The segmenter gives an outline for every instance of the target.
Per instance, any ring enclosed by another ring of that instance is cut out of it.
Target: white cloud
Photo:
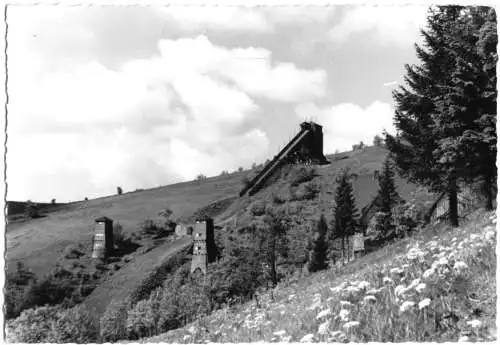
[[[158,8],[159,11],[163,13],[172,20],[182,29],[188,31],[199,31],[206,28],[223,31],[228,30],[262,32],[268,32],[272,30],[272,25],[265,18],[260,11],[238,7],[221,7],[209,6],[205,7],[193,6],[185,6],[179,7],[174,6]]]
[[[9,118],[8,165],[9,199],[45,199],[52,197],[63,200],[114,193],[118,184],[126,190],[168,183],[174,180],[194,178],[199,172],[209,175],[261,160],[266,156],[269,142],[265,132],[255,128],[248,128],[248,120],[257,115],[259,108],[252,96],[287,102],[308,101],[324,95],[326,73],[320,70],[310,71],[299,69],[290,63],[273,63],[270,51],[261,48],[231,49],[216,46],[203,36],[193,39],[165,40],[159,41],[160,55],[151,58],[132,61],[113,71],[95,60],[77,64],[62,70],[43,70],[45,56],[40,52],[30,50],[30,46],[11,46],[9,64]],[[33,181],[45,181],[42,185]]]
[[[419,5],[395,6],[370,6],[357,6],[349,9],[344,13],[340,22],[331,29],[329,33],[332,40],[337,43],[341,44],[346,42],[353,34],[360,33],[372,35],[382,44],[412,45],[419,40],[419,29],[425,25],[427,7]]]
[[[172,6],[159,8],[157,9],[170,20],[175,22],[178,27],[185,31],[192,32],[202,32],[207,29],[218,31],[227,31],[248,32],[264,34],[276,32],[277,26],[284,25],[301,25],[309,23],[325,22],[334,12],[334,7],[316,6],[302,6],[263,7],[225,6],[208,6],[204,7],[196,6],[181,6],[183,7]]]
[[[293,63],[272,63],[271,52],[262,48],[228,49],[223,47],[214,46],[205,36],[200,36],[194,39],[161,40],[159,44],[164,76],[168,78],[180,79],[187,71],[195,71],[201,74],[208,74],[232,82],[243,91],[252,95],[285,102],[297,102],[309,100],[323,96],[326,88],[326,72],[320,69],[312,70],[306,70],[298,69]]]
[[[324,153],[332,153],[336,150],[350,150],[353,144],[356,144],[362,141],[366,144],[371,145],[374,135],[382,133],[384,129],[390,133],[394,133],[393,120],[393,109],[388,103],[384,103],[379,101],[375,101],[364,109],[352,103],[342,103],[331,107],[319,108],[313,103],[310,102],[301,104],[296,107],[295,111],[298,116],[303,119],[312,119],[323,125],[324,139]]]

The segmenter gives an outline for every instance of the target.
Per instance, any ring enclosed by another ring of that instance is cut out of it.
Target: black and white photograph
[[[3,340],[8,343],[242,343],[497,342],[497,65],[498,61],[497,6],[492,3],[413,3],[269,2],[128,2],[12,2],[3,5],[4,111],[4,231]]]

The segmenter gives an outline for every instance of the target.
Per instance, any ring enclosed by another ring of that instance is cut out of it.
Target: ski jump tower
[[[246,194],[253,195],[262,187],[267,179],[281,166],[287,163],[296,163],[300,162],[312,164],[327,164],[329,163],[323,153],[323,137],[322,126],[312,122],[304,122],[300,124],[300,130],[290,142],[274,157],[272,161],[267,164],[260,173],[256,175],[240,193],[240,197]]]

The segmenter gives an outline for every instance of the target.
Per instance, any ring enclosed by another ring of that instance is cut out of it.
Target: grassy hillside
[[[101,216],[106,216],[122,224],[125,233],[138,232],[140,223],[147,219],[156,219],[159,211],[167,207],[171,208],[175,216],[185,220],[191,220],[192,214],[201,208],[223,199],[235,197],[241,188],[242,178],[249,172],[244,172],[210,178],[205,180],[180,183],[153,189],[116,195],[85,201],[67,204],[55,209],[42,218],[7,225],[7,250],[6,261],[9,268],[14,262],[21,261],[38,275],[42,275],[48,272],[68,245],[77,243],[90,244],[94,227],[94,220]],[[366,205],[377,191],[377,184],[373,177],[373,170],[379,169],[386,153],[385,149],[370,147],[362,151],[349,152],[329,157],[332,164],[318,168],[320,182],[322,187],[318,203],[321,211],[326,211],[330,208],[335,186],[334,179],[343,167],[350,166],[359,176],[354,188],[360,206]],[[267,198],[271,188],[267,188],[250,198],[237,199],[231,206],[224,202],[224,208],[229,207],[228,212],[217,210],[216,222],[226,220],[240,211],[242,207],[254,200]],[[399,192],[407,196],[415,188],[399,180]],[[317,207],[313,203],[311,207]],[[344,157],[345,159],[335,160]]]
[[[290,197],[290,193],[300,195],[302,186],[291,188],[287,173],[295,167],[285,168],[275,182],[251,197],[236,197],[242,185],[241,180],[248,172],[171,185],[169,186],[69,204],[48,214],[43,218],[8,225],[7,240],[7,262],[9,269],[15,269],[14,262],[21,261],[37,275],[41,276],[51,271],[57,263],[64,267],[78,264],[83,259],[67,261],[64,257],[65,248],[78,243],[85,254],[84,258],[89,259],[95,217],[106,216],[121,224],[125,234],[139,233],[141,223],[147,219],[157,219],[158,212],[168,207],[181,222],[191,222],[198,216],[209,215],[215,218],[216,225],[230,225],[216,232],[216,238],[237,232],[239,228],[248,225],[253,219],[253,208],[255,203],[268,203],[278,196],[287,204],[295,224],[290,232],[294,250],[302,250],[307,241],[311,226],[323,212],[329,219],[332,212],[336,178],[346,166],[357,175],[353,185],[359,208],[366,206],[377,192],[378,185],[373,176],[373,170],[379,170],[386,154],[386,149],[371,147],[328,157],[332,164],[316,167],[313,182],[318,186],[318,194],[312,198]],[[190,245],[190,239],[155,239],[143,237],[138,250],[116,258],[117,262],[109,264],[103,271],[107,273],[94,283],[99,285],[86,299],[85,305],[97,316],[101,316],[110,302],[127,298],[132,294],[176,253]],[[416,187],[398,179],[398,191],[403,198],[409,199]],[[94,267],[90,264],[82,269],[90,272]]]
[[[194,343],[215,342],[232,343],[261,341],[270,342],[341,342],[352,341],[357,342],[374,341],[380,342],[425,341],[496,341],[496,217],[494,213],[474,212],[459,229],[435,224],[410,237],[406,238],[363,257],[343,267],[293,279],[280,284],[271,292],[267,292],[249,303],[222,309],[183,327],[160,335],[142,340],[142,342]]]
[[[171,208],[175,216],[189,216],[199,208],[219,199],[236,195],[239,191],[244,173],[237,173],[233,175],[210,178],[206,180],[180,183],[164,187],[112,196],[70,204],[60,210],[48,214],[43,218],[7,225],[7,250],[6,261],[10,268],[12,263],[23,261],[25,265],[38,275],[42,275],[50,270],[61,255],[66,246],[76,243],[91,243],[95,219],[101,216],[106,216],[120,223],[123,227],[125,233],[138,232],[140,223],[147,219],[156,219],[159,211],[167,207]]]

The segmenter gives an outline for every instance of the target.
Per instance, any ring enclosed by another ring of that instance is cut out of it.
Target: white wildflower
[[[288,299],[289,301],[295,298],[295,296],[296,295],[292,294],[288,296]]]
[[[388,285],[393,284],[393,280],[391,278],[387,277],[383,277],[383,283]]]
[[[331,314],[331,310],[330,309],[326,309],[321,311],[320,311],[316,317],[316,319],[319,319],[327,316]]]
[[[407,301],[403,302],[403,303],[400,308],[400,312],[405,312],[415,305],[415,303],[411,301]]]
[[[427,243],[428,247],[436,247],[438,246],[438,242],[434,240],[432,241],[430,241]]]
[[[482,322],[476,319],[473,319],[475,320],[467,321],[467,324],[474,328],[480,327],[482,323]]]
[[[424,272],[422,276],[424,279],[428,279],[434,275],[435,274],[435,270],[433,268],[429,268],[431,269],[428,269]]]
[[[454,264],[453,269],[459,274],[465,274],[468,270],[469,267],[468,266],[465,262],[461,261],[458,261]]]
[[[338,293],[344,289],[347,285],[348,284],[344,282],[344,283],[341,284],[335,287],[331,288],[330,289],[332,293]]]
[[[312,342],[314,338],[314,335],[312,334],[308,334],[304,336],[300,339],[300,342]]]
[[[418,284],[419,286],[420,280],[419,278],[416,279],[414,279],[408,287],[408,290],[411,289],[415,288]]]
[[[422,309],[430,305],[431,301],[429,298],[426,298],[424,299],[418,303],[419,310],[420,309]]]
[[[347,307],[349,307],[353,305],[350,301],[341,300],[340,303],[340,304],[342,308]]]
[[[347,330],[351,328],[359,326],[359,322],[357,321],[350,321],[346,323],[343,326],[343,328],[347,329]]]
[[[447,264],[449,263],[447,258],[443,257],[439,259],[436,263],[436,265],[441,266],[449,265]]]
[[[404,271],[402,269],[398,268],[392,268],[390,271],[391,274],[395,275],[402,274]]]
[[[490,242],[493,241],[494,241],[495,236],[495,232],[490,230],[491,231],[487,231],[485,235],[485,239]]]
[[[359,293],[360,290],[359,289],[357,286],[349,286],[344,290],[347,292],[351,294],[355,294]]]
[[[310,310],[314,310],[320,307],[321,305],[321,301],[317,300],[315,301],[314,301],[312,305],[305,309]]]
[[[349,310],[343,309],[341,309],[339,313],[339,316],[341,320],[346,321],[348,320]]]
[[[363,301],[367,303],[369,302],[373,302],[373,303],[377,301],[376,297],[371,295],[366,295],[368,296],[365,296],[363,300],[365,300]]]
[[[188,332],[192,334],[196,333],[196,329],[194,325],[192,326],[189,328],[188,327]]]
[[[368,288],[369,286],[370,288],[370,283],[366,281],[362,281],[358,284],[358,288],[362,290],[364,290]]]
[[[331,333],[331,337],[334,338],[341,336],[342,336],[346,335],[341,331],[335,331]]]
[[[426,284],[425,283],[422,283],[418,284],[415,288],[415,289],[418,293],[422,293],[426,288]]]
[[[395,291],[394,289],[396,296],[398,296],[403,295],[406,291],[406,289],[404,285],[398,285],[397,287],[396,285]]]
[[[464,336],[460,336],[460,339],[459,337],[458,342],[469,342],[471,341],[469,337],[466,335],[462,335]]]
[[[277,331],[273,333],[274,335],[278,336],[282,336],[286,334],[286,331],[284,330],[279,330],[281,331]]]
[[[374,295],[378,294],[381,290],[382,289],[371,289],[367,291],[366,294],[369,295]]]
[[[328,329],[330,325],[330,320],[327,320],[327,321],[319,325],[318,332],[319,334],[323,335],[327,333],[328,333]]]
[[[408,260],[415,260],[421,258],[425,256],[425,253],[418,248],[413,248],[409,250],[406,256]]]

